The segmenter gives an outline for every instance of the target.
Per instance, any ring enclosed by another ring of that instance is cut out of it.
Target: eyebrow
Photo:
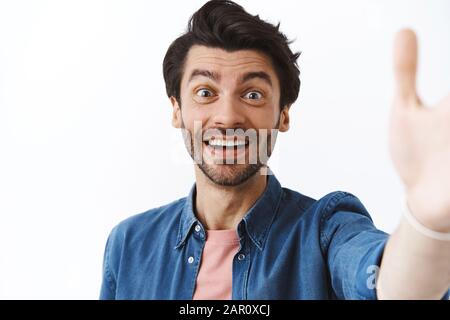
[[[220,75],[217,73],[212,71],[195,69],[191,74],[188,82],[191,82],[194,78],[202,76],[202,77],[206,77],[216,82],[219,82],[220,80]]]
[[[241,79],[241,83],[244,83],[249,81],[253,79],[261,79],[271,86],[272,86],[272,82],[271,78],[269,74],[263,71],[259,71],[261,72],[251,72],[244,74],[242,78]]]
[[[241,83],[244,83],[254,79],[260,79],[264,81],[271,86],[272,86],[272,82],[271,78],[269,74],[263,71],[258,71],[260,72],[249,72],[243,75],[240,80]],[[221,77],[220,76],[217,72],[206,70],[195,69],[191,74],[188,82],[191,82],[194,78],[199,77],[205,77],[210,79],[216,82],[220,82]]]

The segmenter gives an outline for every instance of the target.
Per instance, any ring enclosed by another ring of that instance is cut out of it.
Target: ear
[[[173,109],[172,122],[172,126],[175,128],[180,129],[182,126],[182,121],[181,108],[178,103],[177,99],[175,97],[171,97],[170,100],[172,104]]]
[[[282,132],[287,132],[290,128],[290,119],[289,114],[290,106],[286,106],[282,109],[280,117],[279,131]]]

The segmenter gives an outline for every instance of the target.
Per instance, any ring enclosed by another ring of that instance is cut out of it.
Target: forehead
[[[275,72],[272,65],[270,58],[264,54],[254,50],[240,50],[232,52],[228,52],[222,49],[216,48],[211,48],[204,46],[195,45],[189,50],[185,65],[183,78],[189,76],[192,71],[198,69],[211,71],[219,73],[223,77],[239,77],[239,75],[249,72],[256,72],[263,71],[276,78]]]

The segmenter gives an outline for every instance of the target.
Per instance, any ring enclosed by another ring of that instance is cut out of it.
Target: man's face
[[[289,119],[288,108],[280,109],[280,87],[278,78],[268,57],[256,51],[246,50],[227,52],[221,49],[193,45],[188,54],[180,88],[181,107],[175,98],[171,98],[174,109],[173,124],[176,128],[183,128],[190,134],[184,135],[187,148],[201,170],[212,182],[224,186],[238,186],[256,174],[266,161],[261,159],[261,149],[270,157],[274,144],[274,129],[284,132],[289,129]],[[244,133],[256,133],[257,142],[254,135],[244,135]],[[201,131],[193,129],[201,124]],[[194,151],[199,152],[195,156]]]

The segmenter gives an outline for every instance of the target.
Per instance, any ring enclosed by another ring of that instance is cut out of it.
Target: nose
[[[214,109],[214,113],[212,118],[214,123],[214,126],[220,128],[242,128],[245,122],[244,107],[241,102],[236,99],[232,97],[222,97]]]

